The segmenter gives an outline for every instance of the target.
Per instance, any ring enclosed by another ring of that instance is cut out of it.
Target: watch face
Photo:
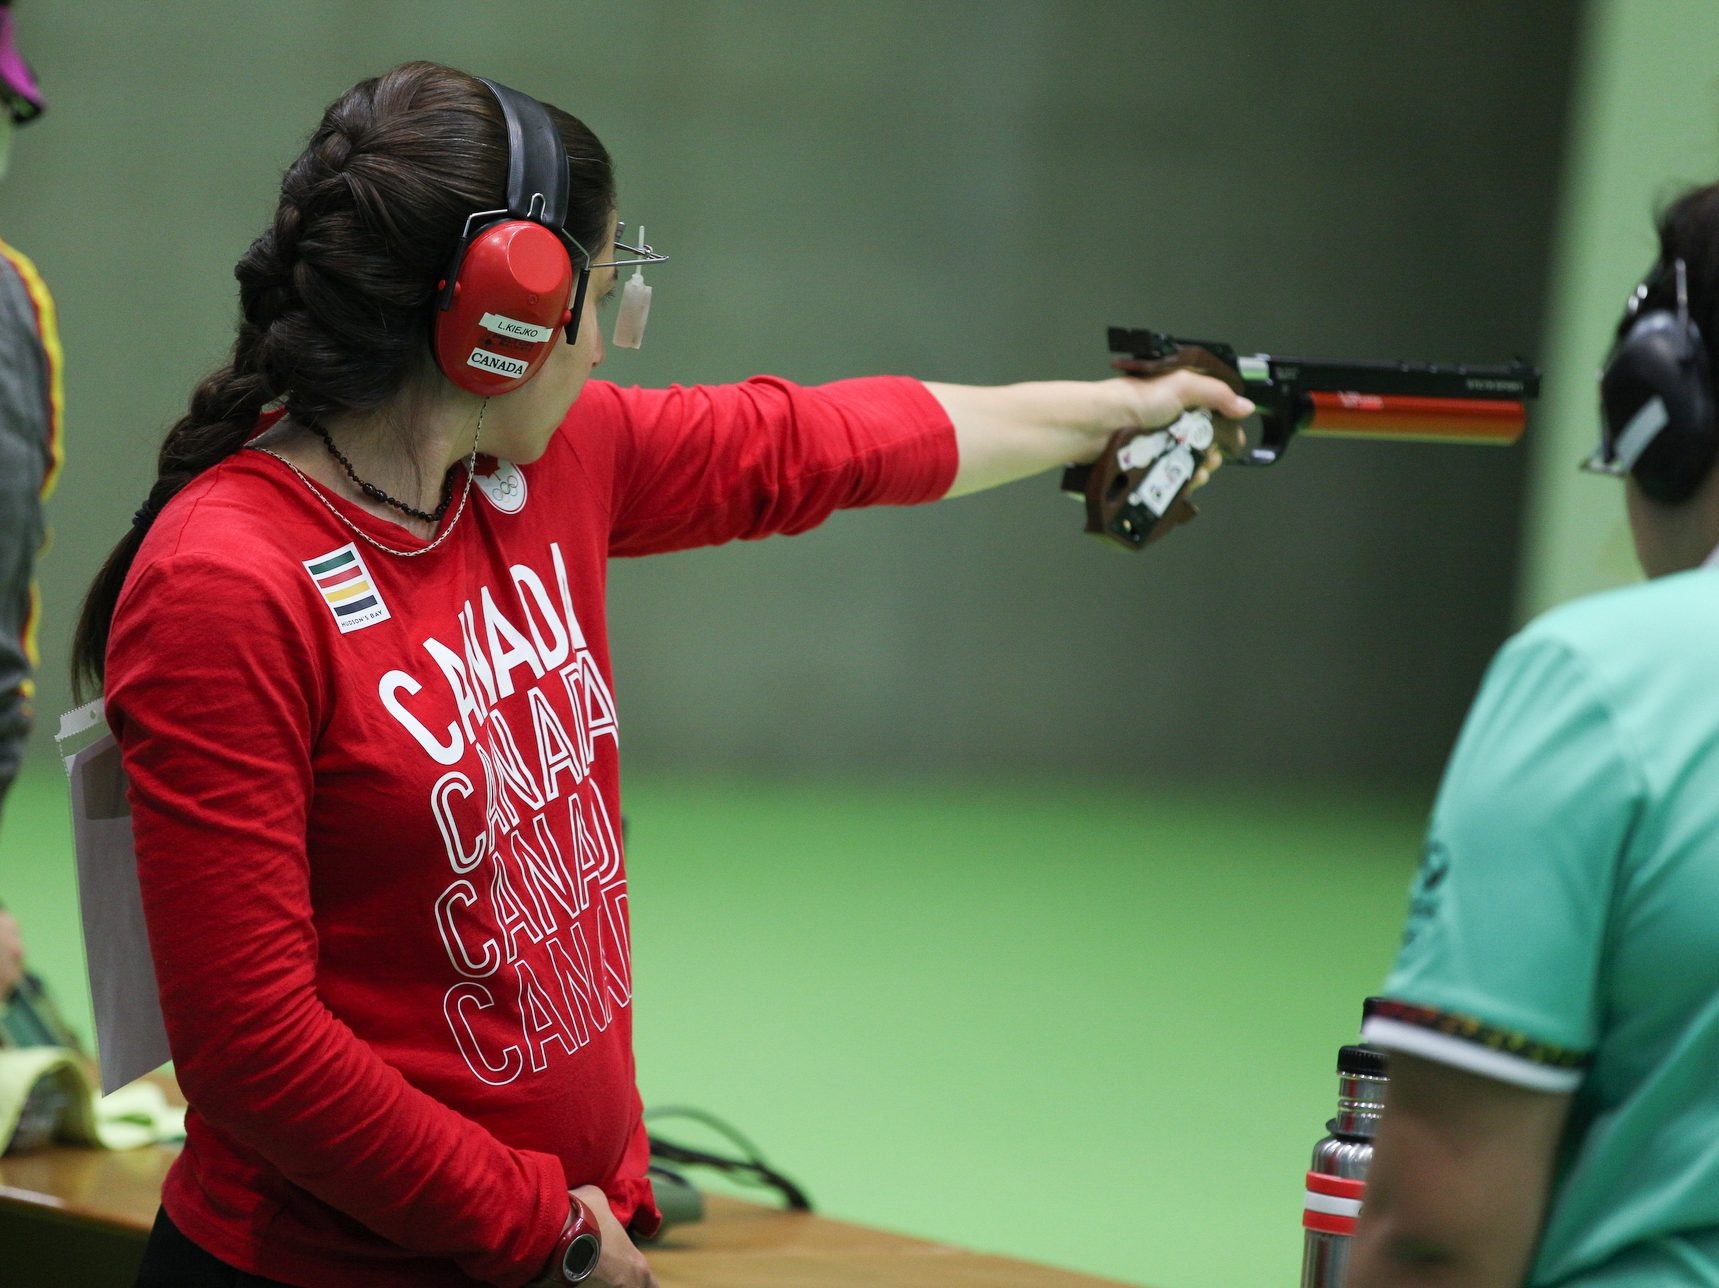
[[[600,1239],[593,1233],[582,1233],[573,1239],[563,1256],[562,1265],[562,1277],[566,1283],[580,1283],[589,1277],[597,1267],[601,1252]]]

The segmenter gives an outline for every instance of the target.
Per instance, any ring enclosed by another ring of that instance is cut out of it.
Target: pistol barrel
[[[1440,442],[1504,446],[1518,441],[1526,425],[1527,404],[1514,400],[1367,394],[1353,392],[1313,390],[1306,393],[1309,410],[1300,432],[1318,436]]]
[[[1193,370],[1220,380],[1252,399],[1258,411],[1259,435],[1231,458],[1239,465],[1268,466],[1280,460],[1295,434],[1506,446],[1518,440],[1526,427],[1527,403],[1539,395],[1540,372],[1521,360],[1498,366],[1336,361],[1241,354],[1228,342],[1182,338],[1146,329],[1111,327],[1108,336],[1115,369],[1149,379],[1177,370]],[[1087,513],[1086,531],[1136,550],[1197,513],[1185,495],[1204,446],[1172,426],[1158,432],[1117,431],[1093,464],[1068,466],[1062,478],[1062,489],[1083,498]],[[1208,421],[1204,443],[1212,441]]]

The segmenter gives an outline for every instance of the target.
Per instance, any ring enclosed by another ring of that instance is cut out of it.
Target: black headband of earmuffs
[[[507,130],[508,164],[506,208],[511,216],[540,223],[563,236],[570,186],[568,159],[563,142],[548,112],[540,101],[496,82],[479,77],[496,98],[503,111]]]

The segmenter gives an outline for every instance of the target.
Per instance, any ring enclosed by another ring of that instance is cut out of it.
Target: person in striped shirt
[[[44,538],[43,503],[52,490],[61,464],[61,355],[52,296],[30,259],[0,239],[0,801],[17,774],[31,725],[39,602],[34,577],[35,560]],[[10,4],[0,5],[0,174],[13,128],[39,118],[44,102],[33,75],[16,50]]]
[[[61,462],[60,426],[62,405],[59,344],[53,299],[31,260],[0,239],[0,803],[17,775],[31,726],[39,603],[33,569],[45,532],[41,506],[53,488]],[[9,0],[0,0],[0,175],[4,175],[14,128],[37,119],[45,105],[34,75],[17,50]],[[17,921],[0,907],[0,1005],[10,994],[24,970],[24,947]]]

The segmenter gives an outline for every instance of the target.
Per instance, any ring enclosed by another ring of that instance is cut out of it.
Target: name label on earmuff
[[[479,326],[494,333],[535,343],[547,342],[553,335],[553,328],[540,326],[498,314],[486,312],[481,316]]]
[[[489,350],[479,348],[473,350],[467,361],[469,366],[496,373],[511,378],[524,377],[530,367],[527,362],[502,355]]]

